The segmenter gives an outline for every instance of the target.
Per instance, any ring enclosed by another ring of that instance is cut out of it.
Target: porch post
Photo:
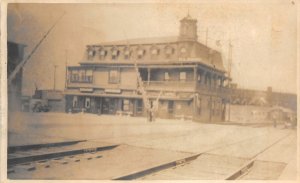
[[[147,72],[148,70],[147,75],[148,73],[147,80],[147,85],[149,85],[150,79],[150,73],[151,69],[149,68],[147,68]]]
[[[194,75],[194,81],[197,81],[197,67],[195,66],[193,67]]]
[[[194,66],[193,71],[194,69],[194,87],[196,90],[197,86],[197,66]]]

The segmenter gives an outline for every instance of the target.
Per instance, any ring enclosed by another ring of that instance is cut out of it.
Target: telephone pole
[[[58,66],[59,65],[54,65],[54,92],[56,89],[56,69]]]
[[[205,45],[208,46],[208,26],[206,29],[206,38]]]
[[[67,88],[68,80],[68,51],[66,48],[65,53],[66,58],[65,63],[65,90]]]
[[[228,87],[230,91],[229,94],[228,112],[228,121],[230,121],[231,111],[231,94],[232,90],[231,85],[231,75],[232,59],[232,51],[233,47],[231,43],[231,39],[229,39],[228,55],[228,79],[229,77],[228,83]]]

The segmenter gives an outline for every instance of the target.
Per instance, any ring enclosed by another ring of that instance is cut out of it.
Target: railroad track
[[[258,156],[291,135],[291,134],[277,136],[267,145],[262,146],[258,152],[249,158],[238,157],[231,155],[221,155],[214,152],[233,146],[238,146],[250,142],[255,142],[261,139],[266,139],[268,133],[251,137],[228,144],[224,144],[212,148],[200,153],[191,155],[187,157],[162,164],[142,170],[134,169],[138,171],[122,175],[116,175],[109,178],[115,180],[153,179],[171,179],[175,180],[188,179],[204,179],[224,180],[251,179],[261,173],[266,175],[259,175],[261,179],[276,179],[277,175],[267,175],[268,173],[262,171],[267,168],[273,168],[274,171],[281,172],[287,164],[275,162],[264,162],[257,159]],[[72,141],[47,144],[38,144],[26,146],[9,147],[8,152],[8,170],[7,168],[8,177],[13,178],[23,177],[26,174],[28,178],[34,173],[40,177],[39,172],[47,172],[57,168],[64,170],[64,165],[70,165],[70,167],[78,167],[81,162],[84,166],[90,164],[95,165],[99,162],[108,162],[103,160],[109,158],[113,161],[116,160],[115,156],[111,156],[110,152],[119,156],[117,149],[122,153],[121,146],[117,145],[107,145],[96,142],[83,140],[81,141]],[[108,151],[109,155],[105,154],[104,150],[112,150],[114,151]],[[129,145],[128,149],[133,149]],[[67,170],[73,172],[71,168]],[[91,169],[95,166],[89,166]],[[113,150],[117,146],[119,147]]]
[[[83,159],[87,159],[90,160],[94,158],[102,158],[101,152],[107,150],[111,150],[119,145],[104,145],[100,143],[90,141],[82,140],[77,141],[70,141],[54,143],[40,144],[29,145],[17,146],[13,146],[8,148],[8,153],[7,166],[8,164],[7,173],[9,174],[16,173],[17,170],[27,171],[31,171],[36,170],[37,167],[49,168],[51,165],[51,163],[60,164],[67,164],[70,162],[79,162]]]
[[[230,146],[235,145],[242,144],[247,141],[252,140],[258,137],[263,135],[256,136],[249,138],[236,142],[212,148],[206,151],[189,157],[164,164],[148,169],[115,178],[114,180],[132,180],[136,179],[151,180],[161,180],[170,179],[174,180],[193,179],[204,179],[225,180],[248,179],[256,179],[252,176],[249,176],[249,172],[250,172],[260,179],[276,179],[284,169],[286,165],[285,163],[273,162],[268,162],[260,161],[256,159],[259,155],[263,153],[286,138],[291,135],[291,132],[272,143],[267,146],[250,158],[244,158],[238,157],[213,154],[211,152]],[[264,169],[268,169],[276,173],[270,174],[264,171]]]

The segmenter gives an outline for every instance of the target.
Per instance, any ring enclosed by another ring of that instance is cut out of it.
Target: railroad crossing
[[[235,125],[201,124],[189,121],[169,120],[159,120],[153,123],[148,123],[142,118],[110,116],[102,116],[100,121],[95,120],[97,116],[77,116],[65,114],[59,119],[49,114],[36,114],[35,121],[24,121],[26,128],[16,133],[11,133],[10,144],[8,151],[8,178],[15,179],[64,179],[68,177],[75,179],[127,180],[210,180],[231,180],[242,179],[247,180],[251,179],[260,180],[294,179],[296,175],[293,171],[295,171],[296,155],[296,130],[280,128],[275,129],[271,126],[241,126]],[[35,128],[34,136],[27,135],[27,142],[22,144],[13,144],[14,139],[21,139],[16,135],[27,134]],[[36,136],[40,136],[43,143],[38,143]],[[66,120],[65,125],[59,120]],[[85,120],[85,126],[81,125]],[[44,115],[48,115],[48,120]]]

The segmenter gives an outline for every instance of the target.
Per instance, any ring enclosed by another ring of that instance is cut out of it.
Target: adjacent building
[[[148,98],[153,101],[161,94],[158,100],[159,108],[155,115],[159,118],[188,118],[198,121],[224,121],[226,105],[228,100],[228,91],[226,82],[231,78],[226,77],[226,72],[224,68],[221,53],[197,41],[197,20],[192,18],[188,15],[180,21],[180,26],[179,35],[174,37],[149,38],[135,39],[87,45],[85,53],[85,59],[80,62],[80,66],[67,66],[66,88],[64,93],[66,98],[66,112],[84,112],[102,114],[112,114],[112,115],[125,113],[134,116],[145,116],[146,112],[141,95],[138,90],[138,84],[137,75],[139,74],[143,82],[142,87],[146,90]],[[135,62],[139,70],[138,74],[135,69]]]
[[[21,107],[22,85],[22,78],[23,70],[21,69],[17,74],[15,78],[12,81],[11,85],[8,86],[8,107],[9,111],[21,111]],[[9,41],[7,43],[7,62],[8,60],[7,69],[7,77],[13,72],[19,63],[23,60],[24,54],[24,50],[26,46],[26,45]]]
[[[260,90],[243,89],[235,87],[236,88],[230,88],[231,94],[231,104],[238,105],[249,105],[264,106],[269,107],[276,106],[280,106],[291,109],[292,110],[296,112],[297,110],[297,95],[292,93],[284,93],[280,92],[272,91],[272,87],[268,87],[266,91]]]

